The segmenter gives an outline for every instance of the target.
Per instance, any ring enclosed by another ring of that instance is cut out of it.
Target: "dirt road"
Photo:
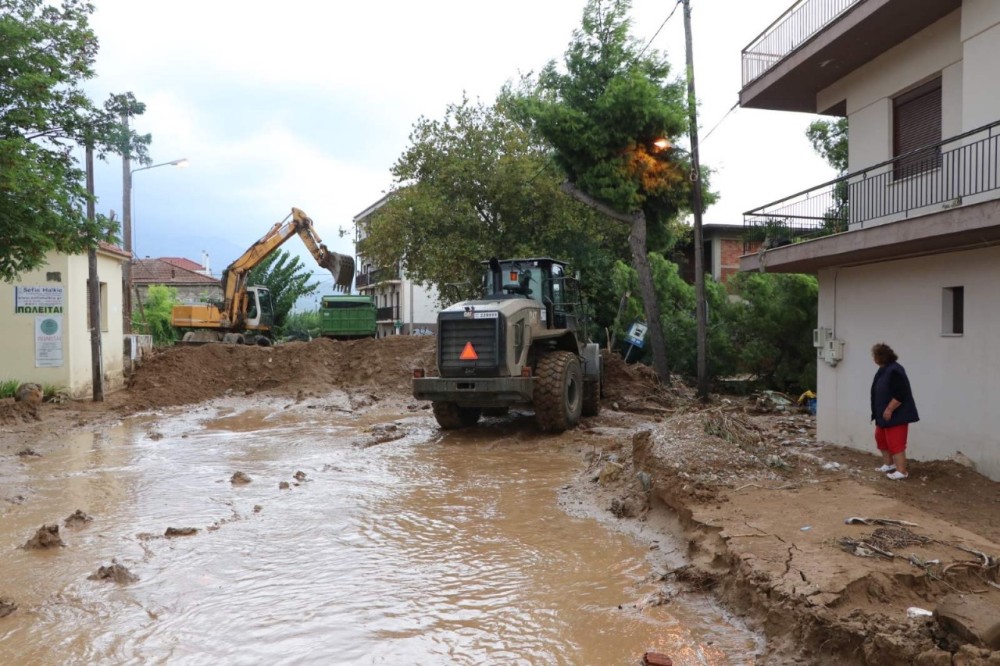
[[[752,401],[720,397],[707,407],[698,407],[684,388],[661,388],[646,371],[610,359],[604,412],[581,423],[580,434],[599,439],[599,446],[580,448],[587,470],[562,491],[562,502],[570,511],[585,498],[605,510],[602,516],[627,531],[666,530],[687,543],[686,561],[667,574],[664,589],[708,590],[768,638],[758,663],[1000,664],[1000,495],[997,484],[952,461],[914,461],[909,481],[894,484],[875,472],[876,455],[816,443],[811,416],[796,413],[756,412]],[[349,396],[343,409],[356,411],[391,398],[408,414],[427,408],[407,398],[412,367],[433,365],[433,339],[400,337],[374,341],[294,343],[274,348],[214,346],[170,350],[151,359],[139,370],[127,390],[111,396],[105,404],[42,405],[36,413],[22,405],[0,404],[0,465],[15,464],[26,456],[47,454],[31,447],[45,433],[176,405],[196,405],[213,397],[263,394],[305,401],[338,390]],[[0,617],[17,601],[0,599]]]

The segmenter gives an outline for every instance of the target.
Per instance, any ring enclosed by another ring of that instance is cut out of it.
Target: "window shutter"
[[[894,155],[902,155],[926,146],[938,143],[942,140],[942,110],[941,79],[939,78],[898,97],[894,101],[894,122],[893,133]],[[920,152],[896,163],[895,177],[904,177],[940,166],[940,152],[937,148]]]

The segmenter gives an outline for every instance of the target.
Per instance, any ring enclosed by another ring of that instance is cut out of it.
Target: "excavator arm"
[[[333,276],[335,290],[348,292],[352,286],[355,269],[354,259],[350,256],[331,251],[325,246],[316,232],[312,220],[302,210],[293,207],[291,217],[275,224],[272,228],[226,268],[223,275],[224,302],[221,313],[223,327],[240,329],[246,321],[246,285],[249,272],[294,235],[299,235],[319,265],[329,270]]]

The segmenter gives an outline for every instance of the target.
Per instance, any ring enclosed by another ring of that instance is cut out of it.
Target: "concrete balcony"
[[[743,87],[740,93],[740,105],[744,107],[843,115],[843,108],[817,109],[817,93],[960,7],[963,0],[937,0],[916,2],[912,0],[798,0],[742,51]]]
[[[1000,243],[1000,120],[991,124],[795,194],[744,214],[744,254],[739,269],[794,273],[814,273],[826,267],[862,264]]]

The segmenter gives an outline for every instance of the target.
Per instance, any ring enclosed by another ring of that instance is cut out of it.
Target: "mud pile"
[[[372,388],[381,391],[409,392],[413,367],[434,367],[434,338],[419,336],[393,336],[388,338],[347,341],[336,341],[323,338],[307,342],[294,342],[272,347],[213,344],[198,346],[179,346],[159,352],[147,360],[131,378],[128,390],[116,398],[121,408],[138,410],[193,403],[232,393],[248,394],[271,390],[290,393],[327,391],[333,388],[348,389]]]

